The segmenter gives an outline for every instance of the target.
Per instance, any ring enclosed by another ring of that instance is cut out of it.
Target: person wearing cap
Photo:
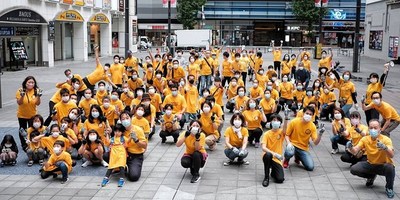
[[[386,182],[385,188],[386,192],[388,198],[393,198],[394,194],[393,187],[396,174],[395,170],[394,161],[394,150],[392,140],[388,137],[382,134],[381,133],[381,129],[380,122],[376,119],[372,119],[369,123],[369,135],[361,138],[357,145],[353,147],[351,142],[346,145],[349,151],[353,154],[355,154],[364,148],[367,156],[367,161],[361,161],[357,163],[350,168],[350,173],[356,176],[362,177],[367,179],[366,184],[367,188],[373,186],[375,180],[377,175],[385,176]]]
[[[127,66],[127,68],[132,68],[132,69],[137,71],[139,70],[138,66],[139,62],[139,59],[136,57],[134,57],[131,50],[128,50],[127,53],[127,57],[125,61],[125,66]]]
[[[388,74],[389,66],[387,63],[384,67],[385,67],[384,71],[380,78],[378,74],[376,73],[371,73],[369,77],[369,83],[365,95],[365,100],[364,105],[369,105],[372,101],[371,96],[373,92],[382,92],[382,90],[386,82],[387,74]],[[366,120],[367,124],[371,119],[378,119],[379,117],[379,112],[375,109],[370,109],[365,111]]]
[[[311,120],[315,112],[315,108],[308,106],[302,109],[304,114],[302,118],[298,117],[290,121],[290,122],[286,131],[286,138],[287,144],[286,149],[284,155],[283,167],[288,169],[289,165],[289,161],[291,157],[295,156],[295,163],[299,164],[302,163],[304,167],[307,171],[314,171],[314,163],[311,155],[309,149],[311,139],[314,145],[318,145],[324,132],[325,132],[325,128],[320,129],[319,134],[315,125]]]
[[[113,88],[117,88],[117,87],[108,76],[110,65],[111,64],[106,63],[103,67],[100,61],[99,54],[99,46],[95,47],[96,69],[84,78],[82,79],[86,86],[93,91],[94,91],[95,85],[97,82],[102,81],[102,80],[107,82],[113,86]]]
[[[365,111],[372,109],[376,109],[382,117],[382,121],[381,122],[382,126],[380,129],[381,134],[385,135],[389,137],[390,137],[390,133],[399,126],[400,122],[400,117],[398,113],[395,108],[388,103],[382,100],[382,94],[379,92],[373,92],[371,95],[372,102],[367,106],[366,107],[364,103],[362,103],[362,109]]]

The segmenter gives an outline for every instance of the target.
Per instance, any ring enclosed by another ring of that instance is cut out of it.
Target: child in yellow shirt
[[[51,175],[53,175],[53,179],[55,177],[61,172],[62,176],[62,179],[61,184],[62,184],[66,183],[69,179],[68,180],[68,175],[72,170],[72,160],[71,155],[63,150],[66,144],[62,141],[58,140],[54,143],[53,148],[54,154],[51,155],[49,159],[44,165],[44,166],[41,170],[41,175],[42,179],[46,179],[47,178]]]

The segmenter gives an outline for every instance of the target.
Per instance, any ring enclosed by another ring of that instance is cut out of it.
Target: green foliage
[[[293,0],[292,3],[292,11],[296,18],[302,22],[307,24],[307,29],[309,32],[313,31],[313,25],[319,23],[320,15],[320,8],[316,7],[315,8],[314,0]],[[326,8],[322,8],[322,16],[324,16],[328,13]]]
[[[196,24],[198,20],[197,15],[198,11],[201,11],[202,6],[206,4],[206,0],[177,0],[177,12],[178,12],[177,16],[177,20],[184,25],[184,29],[193,29]]]

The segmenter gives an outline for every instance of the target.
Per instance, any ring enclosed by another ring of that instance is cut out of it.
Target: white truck
[[[176,30],[175,33],[177,37],[177,48],[190,49],[192,48],[197,49],[206,48],[204,49],[209,49],[210,43],[211,45],[212,34],[211,30],[205,29],[199,29],[195,30]]]

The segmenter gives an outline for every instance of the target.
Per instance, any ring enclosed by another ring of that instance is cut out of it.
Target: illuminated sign
[[[330,11],[330,19],[335,20],[345,20],[346,18],[347,13],[345,12],[341,9],[333,9],[331,10]]]

